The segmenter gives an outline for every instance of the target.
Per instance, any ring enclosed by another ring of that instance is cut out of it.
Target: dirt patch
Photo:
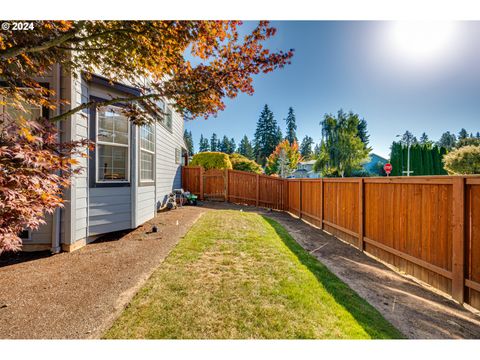
[[[27,253],[0,257],[0,334],[0,338],[34,338],[38,339],[69,338],[99,338],[128,303],[133,296],[203,212],[210,210],[200,206],[198,207],[185,207],[172,211],[159,214],[153,219],[133,231],[111,234],[75,252],[55,255]],[[152,234],[151,229],[154,224],[158,226],[158,232]]]
[[[287,229],[294,239],[374,307],[407,337],[414,339],[480,338],[480,319],[479,312],[474,312],[469,310],[431,288],[395,271],[373,258],[359,251],[352,246],[288,214],[251,207],[224,203],[208,203],[208,207],[213,209],[220,208],[236,209],[244,211],[253,211],[276,220]]]

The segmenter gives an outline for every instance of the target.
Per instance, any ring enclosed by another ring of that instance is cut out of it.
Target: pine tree
[[[246,157],[252,161],[255,157],[254,150],[252,145],[247,136],[248,135],[244,135],[238,147],[238,153]]]
[[[468,131],[467,133],[466,129],[462,128],[459,133],[458,136],[458,140],[460,140],[464,139],[468,137]]]
[[[218,151],[226,153],[228,153],[229,145],[229,141],[228,137],[224,135],[221,141],[219,141]]]
[[[219,151],[219,148],[220,142],[217,137],[216,133],[213,133],[210,139],[210,151],[215,152],[215,151]]]
[[[361,140],[365,145],[365,147],[368,147],[369,139],[370,134],[369,136],[367,129],[367,124],[366,120],[362,119],[360,120],[359,118],[358,129],[358,135]],[[350,111],[350,115],[357,116],[358,118],[358,115],[354,114],[351,112]]]
[[[188,152],[190,156],[193,156],[194,154],[194,148],[193,139],[191,131],[187,131],[185,128],[184,133],[184,138],[185,144],[187,147]]]
[[[409,145],[407,144],[413,145],[417,143],[418,143],[418,141],[416,137],[409,131],[407,130],[402,136],[401,141],[402,145]]]
[[[428,135],[424,132],[423,132],[420,138],[419,144],[420,143],[422,145],[426,145],[430,146],[432,145],[432,141],[430,141]]]
[[[444,133],[443,133],[440,139],[437,143],[438,148],[439,147],[443,147],[448,150],[451,150],[456,144],[456,136],[448,131]]]
[[[476,134],[476,138],[480,139],[480,132],[477,132]]]
[[[300,151],[302,156],[305,160],[309,160],[312,158],[313,154],[312,146],[313,144],[313,138],[307,135],[303,138],[301,145],[300,146]]]
[[[298,142],[298,140],[296,136],[296,128],[297,130],[296,120],[293,108],[289,107],[287,118],[285,119],[286,123],[286,135],[285,139],[289,141],[291,145],[292,144],[296,141]]]
[[[236,150],[236,143],[234,138],[232,137],[230,140],[230,145],[229,154],[231,154],[235,152]]]
[[[203,137],[203,135],[202,133],[200,138],[199,145],[199,152],[206,152],[210,151],[210,148],[208,139]]]
[[[254,137],[254,150],[256,161],[263,166],[265,166],[267,157],[274,151],[277,145],[281,140],[281,130],[279,134],[279,128],[273,114],[267,105],[265,105],[257,122],[257,126]]]

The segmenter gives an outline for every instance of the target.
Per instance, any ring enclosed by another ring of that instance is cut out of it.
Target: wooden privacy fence
[[[216,187],[224,191],[222,198],[230,202],[266,207],[289,212],[353,245],[448,294],[461,303],[466,302],[480,310],[480,177],[470,176],[384,177],[370,178],[283,179],[233,170],[222,170],[224,183],[216,182]],[[183,188],[207,199],[205,189],[209,189],[210,176],[199,167],[183,167]]]

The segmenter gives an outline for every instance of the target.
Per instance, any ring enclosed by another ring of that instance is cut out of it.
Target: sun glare
[[[395,22],[392,27],[392,44],[400,56],[411,62],[418,63],[431,63],[442,58],[448,54],[449,48],[453,41],[453,37],[455,30],[454,22],[427,22],[413,21],[411,22]]]

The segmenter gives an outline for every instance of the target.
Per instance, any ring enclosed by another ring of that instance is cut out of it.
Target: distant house
[[[379,175],[378,170],[384,167],[382,166],[389,162],[388,161],[387,159],[379,155],[374,153],[370,153],[369,155],[370,159],[367,163],[363,164],[363,169],[367,172],[373,175]]]
[[[116,231],[136,228],[155,216],[156,211],[162,206],[172,189],[181,187],[181,165],[187,161],[187,148],[184,142],[184,121],[181,115],[175,112],[169,99],[164,99],[156,104],[162,108],[165,115],[154,119],[154,123],[141,126],[134,125],[123,113],[124,104],[121,103],[96,109],[80,111],[60,123],[62,141],[90,139],[96,143],[96,148],[85,157],[76,158],[85,170],[73,178],[71,185],[64,194],[65,207],[56,211],[53,215],[46,215],[46,224],[34,231],[27,230],[22,232],[23,250],[41,250],[50,249],[55,252],[60,250],[71,251],[79,248],[96,239],[103,234]],[[69,101],[72,107],[93,99],[109,99],[117,97],[139,96],[140,90],[123,83],[113,82],[99,75],[88,77],[81,73],[76,76],[69,72],[63,72],[58,65],[51,75],[42,79],[42,83],[51,88],[56,89],[60,97]],[[56,115],[55,110],[40,109],[31,109],[36,115],[40,111],[47,117]]]
[[[295,171],[292,175],[295,178],[320,178],[320,174],[316,172],[314,172],[313,167],[314,163],[315,164],[316,160],[311,160],[307,161],[299,162]]]
[[[321,177],[320,173],[314,171],[313,166],[317,160],[311,160],[307,161],[299,162],[296,170],[292,175],[292,177],[297,178],[319,178]],[[378,171],[381,167],[389,161],[375,153],[369,153],[369,161],[362,165],[363,170],[373,176],[379,175]]]

